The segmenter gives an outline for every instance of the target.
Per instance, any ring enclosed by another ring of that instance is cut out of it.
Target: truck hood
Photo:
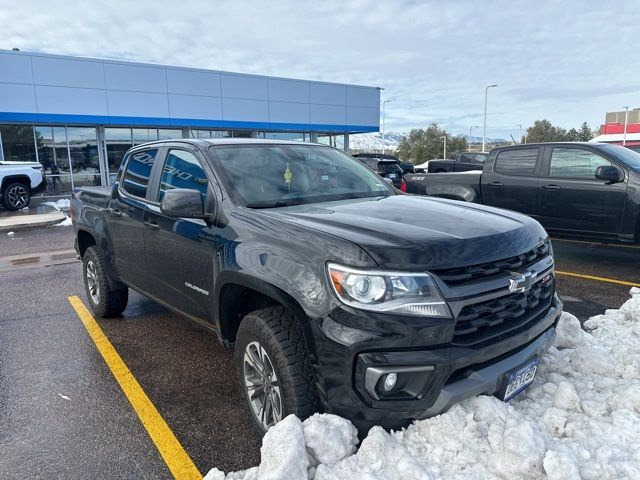
[[[535,247],[547,237],[545,230],[535,220],[515,212],[468,203],[436,198],[405,195],[395,195],[390,197],[362,199],[287,207],[270,210],[269,214],[286,221],[340,237],[358,245],[366,251],[380,267],[404,270],[451,268],[487,262],[515,256]]]

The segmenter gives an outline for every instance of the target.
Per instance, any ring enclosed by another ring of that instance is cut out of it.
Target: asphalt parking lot
[[[170,471],[69,301],[69,297],[77,295],[86,305],[80,264],[72,253],[73,230],[67,226],[16,232],[11,238],[3,233],[0,239],[0,408],[0,479],[101,478],[173,478]],[[230,352],[225,350],[212,335],[133,292],[123,318],[98,321],[102,330],[199,471],[204,474],[214,466],[227,471],[247,468],[258,463],[260,440],[249,425],[240,399]],[[565,309],[583,320],[626,301],[631,282],[640,284],[640,247],[608,246],[554,239],[559,292],[565,302]]]

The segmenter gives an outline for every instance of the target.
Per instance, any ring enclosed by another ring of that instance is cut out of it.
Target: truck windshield
[[[272,144],[261,144],[251,145],[241,144],[212,147],[216,153],[223,180],[233,197],[243,205],[253,208],[263,208],[355,198],[389,196],[395,193],[384,180],[344,153],[329,147],[308,145]]]
[[[601,144],[597,146],[604,151],[612,155],[626,165],[626,166],[635,171],[640,172],[640,153],[634,151],[628,148],[619,145],[605,144]]]

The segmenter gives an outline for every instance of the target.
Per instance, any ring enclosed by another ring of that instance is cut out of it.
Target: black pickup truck
[[[428,173],[457,172],[477,170],[482,170],[488,154],[479,152],[463,152],[456,155],[455,159],[436,159],[428,161]]]
[[[417,194],[428,195],[483,204],[517,211],[535,218],[550,232],[554,234],[607,241],[640,242],[640,154],[626,148],[612,144],[568,142],[562,143],[528,144],[496,148],[491,151],[482,172],[471,172],[406,175],[407,192]]]
[[[234,348],[239,384],[255,426],[262,431],[292,412],[303,418],[321,409],[350,419],[364,432],[375,423],[391,429],[443,411],[460,399],[477,394],[495,394],[504,399],[512,398],[532,382],[539,358],[553,342],[562,305],[555,293],[554,263],[548,236],[538,223],[527,216],[483,206],[402,194],[353,158],[328,146],[261,139],[159,141],[131,148],[112,187],[79,187],[70,202],[78,253],[82,256],[85,287],[90,309],[99,317],[117,316],[126,309],[129,287],[216,333],[224,344]]]

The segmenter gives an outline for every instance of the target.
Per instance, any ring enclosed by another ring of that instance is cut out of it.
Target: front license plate
[[[398,176],[395,174],[389,174],[389,178],[394,179]]]
[[[520,393],[528,387],[533,382],[539,362],[539,358],[535,358],[524,366],[513,372],[508,376],[503,398],[506,402]]]

